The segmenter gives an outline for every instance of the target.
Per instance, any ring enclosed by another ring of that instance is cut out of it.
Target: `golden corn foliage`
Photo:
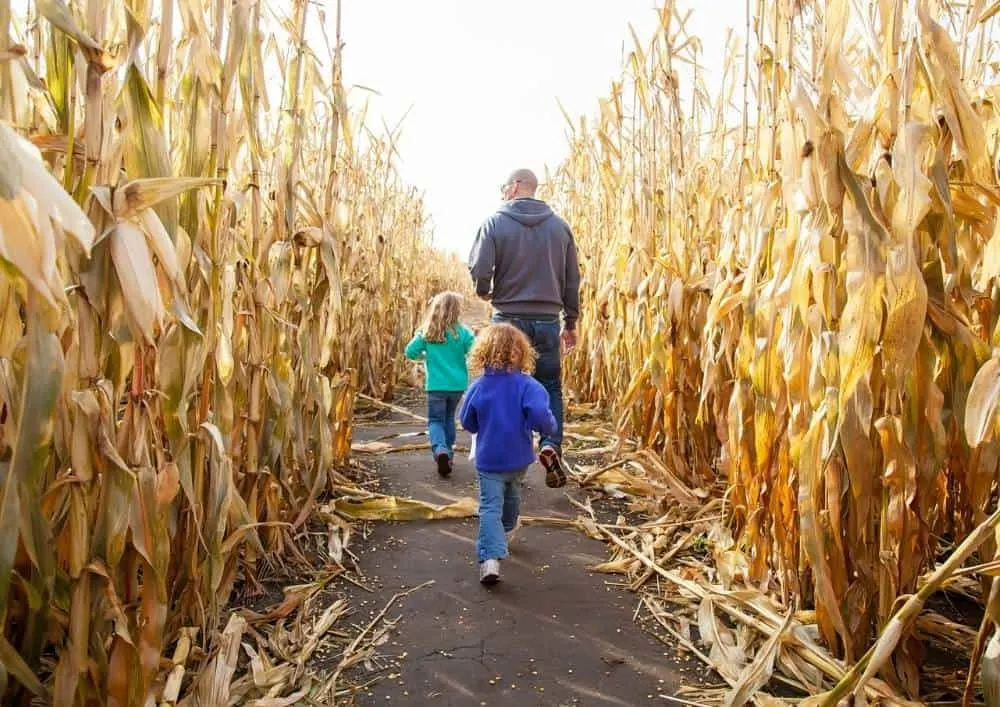
[[[750,62],[727,64],[722,91],[710,97],[696,70],[693,85],[680,71],[697,62],[699,44],[668,1],[653,42],[636,46],[596,119],[573,127],[572,154],[552,177],[552,194],[574,227],[584,259],[580,348],[567,364],[570,381],[584,399],[608,404],[620,414],[623,431],[660,451],[672,473],[697,486],[712,483],[717,462],[726,481],[728,513],[749,560],[748,580],[771,588],[789,605],[815,606],[821,635],[839,655],[853,662],[866,651],[903,596],[916,592],[919,577],[933,567],[943,539],[957,543],[987,516],[994,503],[1000,443],[995,435],[1000,359],[990,353],[1000,345],[1000,191],[997,184],[1000,96],[996,79],[996,3],[817,0],[808,2],[754,0],[745,40],[732,41],[730,56],[745,53]],[[922,647],[908,625],[882,676],[912,695],[918,694]],[[991,616],[1000,621],[1000,601],[991,597]]]
[[[0,560],[0,694],[17,704],[33,695],[56,704],[139,705],[161,700],[162,660],[181,630],[208,651],[233,584],[275,562],[298,557],[292,538],[322,494],[345,479],[335,470],[350,452],[351,412],[356,390],[388,396],[402,368],[397,343],[411,332],[427,299],[438,289],[454,288],[458,263],[435,255],[425,237],[422,200],[400,182],[393,164],[392,136],[372,136],[348,109],[340,74],[339,36],[325,48],[305,44],[306,23],[326,25],[320,8],[303,0],[285,3],[191,0],[39,0],[27,3],[27,17],[12,17],[11,0],[0,0],[0,526],[4,539]],[[194,702],[213,705],[212,685],[202,685]]]

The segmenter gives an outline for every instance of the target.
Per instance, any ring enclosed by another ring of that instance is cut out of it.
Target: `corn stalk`
[[[722,476],[730,525],[749,561],[749,582],[769,582],[786,603],[815,607],[820,633],[838,656],[852,662],[863,656],[904,598],[935,565],[941,537],[958,543],[985,519],[997,484],[996,377],[1000,225],[996,164],[1000,139],[994,13],[986,4],[887,0],[866,7],[846,0],[782,2],[750,4],[745,40],[734,42],[719,94],[708,95],[698,68],[698,45],[669,1],[652,42],[636,42],[622,77],[592,122],[571,123],[571,154],[554,174],[551,193],[579,234],[584,270],[579,349],[567,363],[567,377],[582,399],[606,404],[618,417],[621,431],[657,451],[673,473],[696,487]],[[908,625],[878,675],[910,696],[919,695],[922,648]],[[995,543],[984,544],[979,562],[994,558]],[[626,108],[621,98],[632,90],[637,98]]]
[[[273,22],[287,7],[253,0],[40,0],[28,4],[29,24],[11,22],[9,0],[0,1],[0,240],[0,522],[9,540],[0,556],[0,695],[13,704],[35,698],[64,705],[174,703],[182,694],[201,704],[214,704],[212,680],[184,681],[182,659],[198,640],[206,663],[229,638],[219,633],[221,613],[239,582],[252,590],[262,576],[283,564],[301,561],[292,530],[308,520],[315,500],[344,484],[356,392],[388,397],[404,370],[397,348],[433,292],[466,279],[457,261],[439,256],[427,242],[422,202],[397,176],[388,137],[368,133],[347,102],[338,64],[326,72],[304,38],[308,3],[296,2],[290,22]],[[279,72],[291,79],[283,96],[266,79]],[[342,139],[330,141],[326,129],[335,115]]]

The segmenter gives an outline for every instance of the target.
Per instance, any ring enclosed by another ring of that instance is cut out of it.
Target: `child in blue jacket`
[[[528,338],[512,324],[493,324],[479,333],[470,355],[470,366],[484,374],[473,382],[464,396],[459,415],[463,428],[476,435],[475,464],[478,472],[480,504],[477,549],[481,583],[494,585],[500,578],[499,561],[506,557],[508,535],[515,529],[519,515],[521,479],[534,460],[533,433],[552,434],[556,428],[556,421],[549,407],[549,396],[545,388],[531,376],[536,356]]]

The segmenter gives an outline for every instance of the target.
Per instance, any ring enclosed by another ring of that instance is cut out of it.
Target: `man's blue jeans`
[[[432,455],[434,457],[442,453],[447,453],[449,457],[453,457],[456,434],[455,416],[463,394],[462,392],[453,392],[428,391],[427,396],[428,430]]]
[[[541,436],[540,447],[551,446],[561,453],[564,419],[561,377],[561,327],[558,318],[543,318],[521,317],[510,315],[496,314],[492,321],[510,323],[527,335],[537,354],[536,369],[533,377],[548,391],[550,408],[557,423],[557,432],[551,436]]]
[[[520,500],[521,482],[526,470],[522,469],[500,474],[479,472],[479,531],[476,545],[478,561],[483,562],[489,559],[505,559],[508,553],[506,534],[515,528],[520,513]]]

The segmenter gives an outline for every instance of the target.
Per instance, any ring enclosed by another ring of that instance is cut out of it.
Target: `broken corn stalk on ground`
[[[547,192],[574,227],[583,258],[583,284],[579,347],[566,363],[568,379],[581,400],[608,406],[618,418],[621,433],[656,451],[658,464],[691,489],[712,489],[719,473],[725,479],[724,507],[739,558],[722,583],[759,587],[782,607],[813,608],[817,636],[836,660],[870,669],[900,696],[920,696],[924,645],[909,604],[941,561],[971,536],[980,540],[967,562],[993,561],[998,546],[990,533],[978,537],[996,504],[1000,362],[1000,237],[998,169],[1000,130],[996,2],[749,1],[745,37],[731,38],[722,91],[709,96],[698,67],[700,44],[672,2],[662,7],[660,28],[650,42],[634,37],[624,73],[591,120],[569,121],[572,155],[548,177]],[[978,574],[987,615],[972,646],[966,699],[972,699],[984,645],[995,638],[1000,596],[990,575]],[[983,666],[983,689],[997,694],[997,649]],[[762,645],[767,669],[789,646],[780,642]],[[771,616],[771,630],[784,625],[783,609]],[[796,682],[822,688],[801,670]],[[646,464],[655,480],[663,471]]]
[[[349,453],[355,392],[387,397],[404,368],[397,350],[432,293],[465,280],[457,261],[435,254],[425,237],[423,204],[394,170],[394,134],[379,136],[365,128],[363,112],[350,111],[340,75],[340,35],[311,47],[304,41],[307,22],[328,26],[322,9],[303,0],[283,3],[182,0],[49,0],[14,4],[0,0],[0,379],[0,610],[0,691],[5,701],[84,705],[173,704],[225,705],[229,696],[226,667],[239,649],[241,627],[220,614],[238,580],[253,586],[259,574],[306,560],[293,541],[321,496],[351,482],[337,471]]]

